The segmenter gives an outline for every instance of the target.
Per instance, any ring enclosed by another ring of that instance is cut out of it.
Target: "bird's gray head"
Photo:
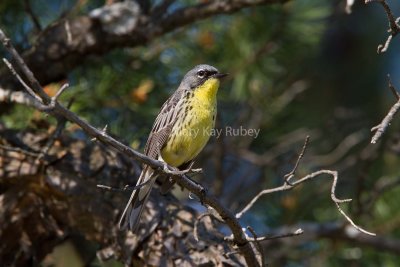
[[[204,83],[207,80],[213,78],[220,79],[228,75],[226,74],[221,73],[214,67],[209,65],[203,64],[196,66],[187,73],[184,77],[181,83],[180,87],[193,89]]]

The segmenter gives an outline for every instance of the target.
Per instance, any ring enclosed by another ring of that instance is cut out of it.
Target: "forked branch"
[[[309,181],[315,178],[324,174],[327,174],[331,176],[333,180],[331,188],[331,199],[335,204],[338,210],[345,218],[351,225],[361,232],[370,235],[376,235],[368,231],[355,224],[351,218],[346,214],[340,206],[341,203],[351,202],[351,199],[340,199],[336,196],[335,192],[338,178],[338,172],[330,170],[320,170],[307,175],[293,182],[288,182],[286,177],[293,177],[301,159],[304,155],[304,153],[308,144],[309,138],[310,137],[306,137],[305,143],[299,156],[297,160],[294,168],[289,174],[285,175],[285,181],[283,185],[275,188],[267,189],[263,190],[254,197],[241,211],[236,214],[236,218],[240,219],[261,197],[265,195],[277,192],[288,191],[301,184]]]
[[[384,44],[380,44],[377,49],[377,53],[380,54],[386,52],[392,40],[400,31],[400,24],[399,26],[400,17],[396,19],[389,6],[386,0],[365,0],[365,3],[368,4],[372,2],[377,2],[381,4],[384,9],[388,19],[389,24],[389,28],[388,31],[389,35],[386,40]]]
[[[388,77],[388,86],[389,88],[392,92],[395,97],[396,97],[397,101],[391,108],[380,124],[377,125],[372,128],[371,127],[371,132],[376,131],[371,140],[371,143],[374,144],[379,140],[390,124],[393,119],[395,114],[397,113],[400,107],[400,95],[397,90],[393,85],[391,81],[389,74]]]

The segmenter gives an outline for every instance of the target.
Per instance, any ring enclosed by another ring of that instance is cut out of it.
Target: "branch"
[[[14,103],[21,104],[38,109],[44,108],[43,107],[43,105],[34,98],[33,98],[28,94],[24,92],[20,91],[16,91],[2,88],[0,88],[0,103]]]
[[[32,157],[36,157],[35,158],[39,156],[39,153],[25,150],[19,147],[13,147],[0,144],[0,148],[1,150],[10,151],[21,153],[28,156]]]
[[[291,226],[286,226],[271,230],[274,234],[279,234],[283,232],[291,232],[299,228],[304,230],[303,234],[295,239],[291,239],[290,242],[285,242],[285,239],[278,239],[272,242],[263,243],[264,249],[272,249],[275,247],[282,247],[282,243],[289,246],[301,246],[301,245],[320,238],[324,238],[334,240],[335,242],[339,241],[352,243],[358,246],[368,247],[382,251],[386,253],[389,252],[398,255],[400,252],[400,240],[394,238],[382,236],[373,236],[361,234],[349,225],[343,225],[343,223],[337,222],[316,223],[310,222],[306,222]]]
[[[377,49],[377,53],[380,54],[386,52],[390,44],[392,39],[400,32],[400,24],[399,26],[400,17],[396,19],[391,10],[386,0],[365,0],[365,4],[368,4],[372,2],[376,2],[380,3],[383,7],[387,16],[389,24],[389,28],[388,33],[390,34],[387,39],[384,45],[380,44]]]
[[[325,170],[320,170],[309,174],[290,184],[286,183],[282,186],[270,189],[266,189],[262,191],[251,200],[249,204],[238,213],[236,214],[236,218],[241,218],[245,212],[247,212],[256,202],[261,196],[277,192],[287,191],[292,189],[298,185],[313,179],[323,174],[327,174],[332,176],[333,180],[331,188],[331,199],[335,204],[338,210],[345,218],[351,225],[361,232],[370,235],[375,235],[375,234],[367,231],[362,228],[354,223],[350,217],[342,210],[339,204],[349,202],[352,200],[350,199],[340,199],[336,197],[335,193],[338,176],[337,171]]]
[[[63,117],[57,117],[57,124],[55,129],[48,140],[45,145],[41,150],[36,160],[39,162],[40,161],[47,155],[49,151],[61,134],[63,130],[65,127],[67,120]],[[68,86],[68,84],[64,84],[54,97],[53,96],[52,101],[57,101],[58,98],[62,93]],[[67,105],[67,109],[68,108],[72,105],[73,99],[71,99]]]
[[[254,229],[250,226],[247,227],[247,228],[251,233],[253,236],[254,241],[260,254],[261,262],[261,266],[266,266],[265,262],[265,258],[262,246],[261,245],[257,235]]]
[[[294,177],[294,175],[305,152],[309,141],[309,136],[307,136],[300,154],[299,155],[294,167],[292,171],[285,175],[284,179],[285,181],[283,185],[279,187],[268,189],[263,190],[252,199],[240,212],[236,214],[236,218],[240,219],[243,215],[246,212],[254,205],[261,196],[277,192],[287,191],[292,189],[298,185],[308,181],[323,174],[327,174],[332,176],[333,180],[331,188],[331,199],[335,204],[338,210],[345,218],[351,225],[359,231],[366,234],[375,236],[375,234],[367,231],[362,228],[354,223],[352,219],[344,212],[340,206],[341,203],[350,202],[352,199],[340,199],[336,197],[335,193],[338,176],[337,171],[325,170],[320,170],[307,175],[299,179],[294,182],[289,182],[290,178]]]
[[[400,97],[398,92],[392,83],[389,74],[388,76],[388,86],[397,99],[397,101],[391,108],[380,124],[372,128],[371,127],[371,132],[375,131],[375,133],[371,140],[371,143],[374,144],[379,140],[390,124],[393,119],[395,114],[396,114],[400,107]]]
[[[210,213],[206,212],[207,213],[203,213],[199,216],[197,218],[194,224],[193,231],[193,235],[196,241],[199,241],[198,230],[198,225],[200,222],[200,221],[206,217],[210,217],[214,216]]]
[[[296,162],[294,167],[293,167],[292,171],[287,174],[284,176],[285,180],[285,183],[290,184],[290,179],[293,178],[296,172],[299,165],[300,161],[304,156],[305,152],[309,142],[310,136],[306,136],[306,138],[304,142],[304,144]]]
[[[105,185],[99,184],[97,184],[97,187],[105,190],[112,191],[117,191],[121,192],[129,190],[132,191],[137,190],[150,183],[151,181],[152,183],[152,179],[156,179],[157,177],[158,176],[153,176],[152,178],[138,185],[134,186],[130,186],[126,185],[126,186],[122,188],[118,188]]]
[[[97,129],[78,117],[77,115],[58,103],[57,99],[66,87],[61,88],[55,97],[51,98],[47,95],[21,57],[12,45],[10,41],[0,28],[0,41],[12,55],[24,75],[32,86],[31,89],[42,101],[44,106],[46,107],[45,112],[53,116],[60,116],[79,125],[88,135],[95,139],[125,155],[132,159],[141,161],[143,163],[148,165],[158,172],[164,173],[165,163],[151,158],[144,155],[123,144],[110,136],[105,131]],[[174,175],[171,177],[177,184],[185,188],[199,197],[202,203],[213,208],[225,222],[232,232],[234,238],[234,242],[237,246],[240,252],[244,257],[248,266],[259,266],[255,253],[251,245],[248,241],[238,221],[232,213],[222,205],[219,200],[205,191],[203,187],[193,181],[184,174]],[[167,166],[173,172],[174,168]]]
[[[273,235],[268,235],[260,237],[253,238],[247,237],[247,240],[250,242],[257,242],[269,240],[279,239],[283,238],[296,236],[301,235],[305,232],[304,231],[302,228],[297,228],[297,229],[286,232],[282,232],[271,234]],[[225,237],[225,240],[230,241],[234,240],[233,239],[230,235],[229,237]]]
[[[168,8],[172,1],[166,1],[157,6],[148,14],[144,14],[135,1],[120,1],[94,10],[87,15],[65,19],[55,22],[44,31],[40,35],[32,48],[23,55],[26,63],[36,75],[41,84],[46,84],[64,79],[71,70],[80,65],[87,58],[94,55],[105,54],[116,48],[127,47],[134,47],[150,43],[157,38],[180,28],[217,15],[237,12],[245,8],[286,2],[288,0],[229,0],[209,1],[183,7],[169,12]],[[3,76],[1,80],[11,80],[12,77]],[[164,11],[161,16],[159,11]],[[6,73],[0,72],[1,76]]]

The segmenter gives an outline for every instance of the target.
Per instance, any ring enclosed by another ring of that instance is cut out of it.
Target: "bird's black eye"
[[[201,70],[197,72],[198,77],[200,78],[204,78],[206,74],[207,73],[203,70]]]

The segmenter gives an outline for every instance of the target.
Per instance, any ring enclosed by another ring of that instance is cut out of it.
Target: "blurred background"
[[[153,122],[162,104],[177,87],[184,74],[196,64],[208,63],[231,75],[223,83],[218,95],[217,129],[235,128],[260,129],[258,137],[222,135],[211,140],[196,162],[196,167],[203,167],[204,173],[194,177],[214,194],[233,212],[239,212],[260,190],[282,185],[285,175],[293,168],[306,136],[310,135],[310,143],[297,171],[296,179],[321,169],[338,170],[337,197],[352,198],[352,202],[343,206],[358,225],[378,234],[378,239],[351,238],[344,232],[345,219],[340,215],[330,197],[331,179],[327,176],[322,176],[291,191],[264,196],[241,220],[243,227],[251,225],[260,236],[284,231],[285,227],[304,228],[303,236],[263,242],[265,260],[271,266],[398,266],[400,237],[399,119],[395,118],[379,143],[372,146],[370,129],[379,123],[396,100],[387,86],[387,74],[391,75],[394,86],[400,87],[399,39],[395,37],[386,53],[377,55],[375,48],[386,40],[388,24],[385,12],[377,2],[367,5],[357,0],[350,15],[345,12],[346,1],[310,0],[296,0],[283,3],[259,5],[241,9],[231,14],[217,14],[188,24],[154,38],[142,45],[120,45],[87,55],[63,77],[42,84],[48,94],[53,95],[66,80],[72,86],[62,95],[62,103],[74,97],[71,110],[98,128],[108,125],[108,133],[141,152]],[[19,1],[3,0],[0,4],[0,25],[20,52],[29,53],[46,30],[58,21],[86,16],[95,9],[118,2],[110,0],[51,0]],[[74,242],[69,242],[67,237],[47,245],[49,249],[35,261],[42,266],[123,266],[118,259],[100,263],[95,253],[103,245],[86,237],[83,229],[75,229],[72,234]],[[0,122],[4,139],[6,130],[17,136],[28,131],[48,132],[55,127],[56,120],[26,105],[2,104]],[[91,140],[76,125],[67,123],[62,134],[88,144]],[[176,187],[174,195],[199,212],[205,211],[196,201],[188,199],[188,193]],[[171,1],[168,12],[199,4],[207,4],[211,1]],[[2,172],[0,194],[4,194],[16,185]],[[400,7],[398,1],[386,1],[396,15]],[[102,183],[117,185],[114,179],[104,176]],[[119,195],[120,210],[128,195]],[[154,7],[164,1],[143,1]],[[19,249],[9,249],[9,255],[15,255]],[[0,48],[1,57],[10,57]],[[42,68],[54,68],[50,63]],[[228,233],[222,225],[220,231]],[[2,74],[7,72],[2,65]],[[9,87],[21,90],[19,86]]]

